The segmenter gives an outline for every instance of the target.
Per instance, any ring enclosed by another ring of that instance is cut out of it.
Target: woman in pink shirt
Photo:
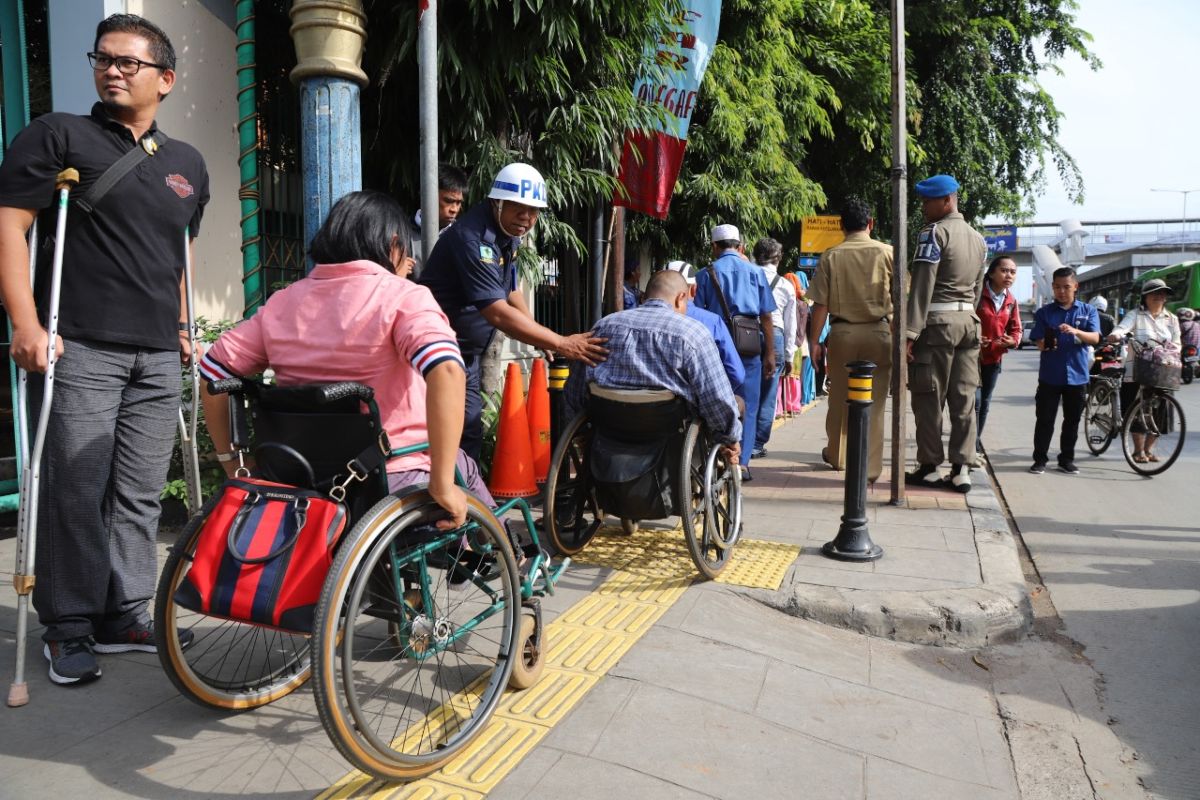
[[[270,366],[279,385],[352,381],[371,386],[393,449],[429,441],[429,450],[391,459],[387,468],[391,490],[427,480],[432,498],[451,515],[438,526],[449,529],[465,523],[466,497],[453,481],[457,462],[470,488],[486,505],[494,505],[474,463],[458,450],[464,418],[465,371],[454,331],[428,289],[395,274],[406,258],[411,234],[405,215],[394,199],[380,192],[362,191],[345,195],[333,207],[308,249],[316,265],[306,277],[274,294],[256,314],[222,335],[201,360],[200,371],[209,380],[257,374]],[[208,428],[219,453],[231,452],[228,410],[225,398],[202,392]],[[231,475],[235,463],[225,463]]]

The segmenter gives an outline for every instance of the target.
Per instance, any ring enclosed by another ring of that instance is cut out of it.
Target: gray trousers
[[[908,367],[908,377],[914,421],[918,465],[939,466],[946,458],[942,438],[943,408],[948,412],[950,432],[948,454],[952,465],[970,464],[974,459],[976,439],[975,393],[979,385],[980,324],[974,312],[931,312],[924,330],[913,344],[913,361]]]
[[[174,445],[181,386],[179,352],[69,339],[56,367],[54,395],[42,464],[33,602],[49,642],[90,635],[100,628],[117,634],[146,618],[146,607],[153,594],[157,578],[155,544],[163,490]],[[44,384],[43,375],[30,375],[31,418],[36,421]]]

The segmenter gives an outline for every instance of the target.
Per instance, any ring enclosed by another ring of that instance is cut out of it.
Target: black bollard
[[[842,561],[873,561],[882,557],[884,550],[871,541],[865,514],[869,431],[872,402],[872,373],[877,365],[870,361],[854,361],[846,365],[849,374],[847,400],[846,479],[842,522],[835,540],[826,543],[821,550],[825,556]]]
[[[569,375],[569,363],[561,358],[550,363],[548,373],[548,381],[550,400],[550,432],[552,449],[557,443],[557,439],[562,430],[563,420],[564,391]]]

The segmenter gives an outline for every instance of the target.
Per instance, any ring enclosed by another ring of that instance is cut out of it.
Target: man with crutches
[[[157,130],[157,108],[175,84],[175,53],[167,36],[154,24],[134,15],[114,15],[100,22],[90,59],[100,100],[86,116],[55,113],[36,118],[15,140],[0,167],[0,294],[13,326],[11,357],[29,374],[30,420],[38,420],[43,396],[49,404],[35,520],[36,558],[32,591],[53,683],[77,684],[101,677],[96,653],[154,652],[157,647],[147,611],[157,577],[155,544],[160,504],[178,421],[181,359],[191,358],[184,275],[186,230],[195,237],[208,197],[208,178],[203,159],[194,148]],[[76,169],[80,179],[63,211],[51,203],[61,171]],[[61,269],[56,347],[50,347],[51,283]],[[38,267],[32,292],[26,235],[36,217],[41,240],[32,243]],[[20,664],[9,705],[24,700]],[[65,236],[51,236],[58,214],[66,214]]]

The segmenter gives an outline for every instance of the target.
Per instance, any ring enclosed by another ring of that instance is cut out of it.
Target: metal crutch
[[[47,367],[44,380],[44,388],[36,434],[31,452],[23,465],[20,495],[16,570],[13,581],[18,596],[15,675],[7,699],[8,707],[19,707],[28,703],[28,688],[24,677],[25,655],[30,595],[35,583],[34,569],[41,463],[53,396],[63,252],[70,189],[80,181],[76,169],[65,169],[57,175],[55,181],[58,194],[58,206],[48,316]],[[20,375],[21,388],[25,387],[25,374]],[[31,252],[31,265],[34,257]]]
[[[199,513],[203,500],[201,489],[197,444],[196,446],[200,401],[200,382],[194,309],[194,296],[189,229],[184,230],[184,274],[187,320],[191,357],[189,362],[191,391],[191,405],[181,404],[178,415],[183,467],[188,499],[189,518]]]

